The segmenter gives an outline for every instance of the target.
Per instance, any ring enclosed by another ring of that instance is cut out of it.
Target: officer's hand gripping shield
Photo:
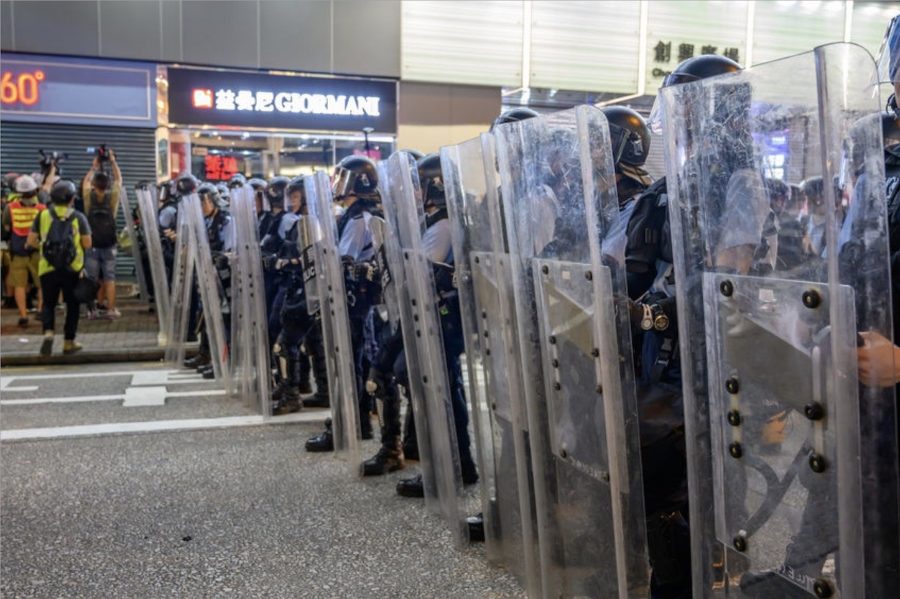
[[[897,441],[894,391],[857,377],[860,332],[891,338],[892,324],[879,103],[868,85],[876,68],[870,55],[858,45],[833,44],[737,73],[667,88],[661,91],[685,400],[685,424],[688,452],[694,597],[885,597],[897,594]],[[808,197],[807,216],[779,209],[769,198],[767,178],[794,184],[822,179],[823,198]],[[798,219],[824,230],[822,250],[806,244],[787,253],[785,236],[765,225],[773,216],[782,232]]]
[[[333,212],[333,204],[329,179],[326,173],[318,172],[313,175],[305,177],[304,182],[309,210],[309,229],[313,237],[315,273],[314,281],[318,289],[319,310],[321,315],[324,347],[331,399],[332,423],[335,450],[349,453],[348,459],[355,473],[359,471],[361,430],[357,389],[357,375],[351,338],[348,302],[343,269],[337,246],[337,227]]]
[[[264,416],[271,416],[269,346],[262,264],[255,208],[255,194],[252,186],[246,185],[232,190],[231,213],[235,229],[235,254],[232,258],[232,323],[231,363],[235,389],[253,404],[257,405]]]
[[[397,265],[403,272],[404,293],[408,302],[401,309],[401,319],[404,335],[404,347],[409,373],[411,397],[413,401],[420,455],[428,456],[422,466],[426,503],[431,509],[445,518],[457,543],[464,544],[466,537],[466,513],[459,454],[448,372],[448,359],[445,355],[438,295],[433,274],[434,264],[423,243],[425,216],[422,208],[418,174],[414,158],[405,152],[396,152],[381,166],[380,175],[386,177],[382,199],[389,231],[385,240],[392,244],[391,255],[399,249],[400,259]]]
[[[508,569],[524,584],[530,597],[540,596],[541,590],[536,515],[534,511],[533,481],[528,442],[526,409],[522,390],[514,305],[501,306],[501,299],[512,299],[509,257],[505,246],[498,187],[493,136],[486,134],[458,145],[442,148],[441,157],[465,344],[468,390],[479,460],[486,549],[489,560]],[[501,286],[509,292],[501,295]]]
[[[232,394],[228,352],[228,339],[225,328],[223,315],[229,308],[221,280],[213,261],[213,256],[208,237],[208,233],[201,206],[201,202],[197,194],[191,194],[182,199],[181,206],[183,214],[179,216],[179,221],[184,217],[190,228],[190,241],[195,253],[194,261],[205,330],[209,341],[211,362],[216,378],[222,380],[227,393]]]
[[[156,192],[155,188],[136,188],[136,195],[140,220],[154,291],[154,297],[160,332],[159,336],[160,344],[165,348],[168,344],[167,334],[171,329],[171,318],[169,290],[169,281],[165,267],[158,223]]]
[[[499,126],[495,131],[506,232],[508,240],[534,470],[540,538],[542,577],[545,596],[649,597],[649,578],[638,423],[624,264],[601,256],[601,244],[619,216],[608,123],[598,108],[584,107]]]
[[[175,228],[174,253],[169,300],[170,314],[166,334],[167,344],[165,360],[176,368],[181,368],[184,361],[193,296],[196,253],[196,244],[192,242],[192,230],[183,203],[178,206]]]

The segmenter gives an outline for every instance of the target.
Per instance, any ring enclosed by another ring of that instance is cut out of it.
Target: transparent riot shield
[[[537,527],[534,509],[533,484],[525,407],[522,392],[514,307],[501,310],[500,286],[510,287],[509,258],[503,240],[493,137],[487,134],[455,146],[442,148],[442,165],[465,339],[468,393],[478,449],[486,548],[489,559],[514,573],[533,598],[541,594]]]
[[[335,451],[349,453],[348,459],[355,473],[359,471],[361,437],[359,407],[357,396],[357,376],[351,337],[347,294],[344,276],[344,270],[338,251],[336,221],[333,214],[333,204],[328,175],[322,171],[304,179],[309,212],[310,230],[313,234],[315,274],[314,280],[318,287],[319,308],[323,327],[323,339],[331,400],[332,428]]]
[[[601,257],[601,242],[619,215],[608,127],[601,110],[585,106],[501,126],[495,132],[521,352],[532,454],[535,464],[537,513],[541,527],[541,545],[544,589],[563,596],[649,597],[649,578],[637,410],[624,265]]]
[[[120,200],[124,216],[125,229],[126,235],[131,243],[131,252],[135,267],[135,272],[141,300],[145,302],[150,302],[150,295],[147,277],[150,276],[145,271],[140,246],[138,239],[139,235],[136,226],[135,219],[136,215],[132,210],[126,187],[122,186],[120,190]]]
[[[875,64],[864,48],[850,44],[833,44],[731,75],[706,79],[662,90],[670,216],[679,316],[689,476],[694,597],[885,597],[897,595],[897,435],[892,365],[881,373],[864,358],[881,339],[889,349],[892,328],[879,101],[866,86],[874,80]],[[785,209],[775,193],[782,184],[801,184],[809,215]],[[789,236],[802,222],[802,245]],[[875,369],[872,378],[857,375],[860,368]]]
[[[260,246],[255,209],[254,190],[250,185],[232,190],[231,212],[235,229],[235,252],[232,258],[232,318],[231,363],[236,387],[250,402],[259,406],[261,413],[265,416],[271,416],[269,344]]]
[[[183,216],[189,227],[190,240],[195,256],[194,263],[205,331],[209,341],[211,362],[216,378],[223,381],[227,393],[232,393],[228,354],[228,340],[225,329],[223,314],[228,308],[220,277],[215,266],[199,197],[195,193],[182,198],[179,221]]]
[[[150,274],[154,291],[153,295],[157,313],[160,332],[158,338],[161,346],[166,347],[168,343],[166,336],[171,326],[171,319],[169,289],[169,281],[163,256],[157,217],[157,201],[155,197],[155,189],[137,188],[136,194],[142,234],[150,268]]]
[[[382,166],[379,174],[386,177],[382,199],[392,242],[399,244],[401,259],[397,266],[403,269],[403,280],[408,303],[402,307],[401,318],[405,339],[411,342],[404,345],[408,367],[420,455],[426,450],[427,459],[423,466],[426,504],[444,517],[458,543],[464,544],[467,532],[464,497],[447,362],[442,336],[440,302],[433,274],[435,266],[423,243],[425,223],[415,159],[403,151],[392,155]],[[418,384],[412,380],[418,376]]]
[[[176,234],[172,278],[169,303],[170,309],[169,328],[166,333],[167,343],[165,360],[176,368],[180,368],[184,362],[194,287],[194,278],[196,251],[196,244],[192,242],[192,231],[184,204],[179,204],[175,229]]]

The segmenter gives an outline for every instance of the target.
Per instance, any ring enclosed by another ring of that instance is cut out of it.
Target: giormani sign
[[[396,132],[396,81],[385,80],[238,72],[168,67],[169,122],[174,125],[198,125],[331,131],[359,131],[370,126],[375,132],[392,133]]]

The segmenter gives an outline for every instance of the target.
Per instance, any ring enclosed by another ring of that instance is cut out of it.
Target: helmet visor
[[[332,192],[334,200],[338,200],[348,195],[352,192],[355,182],[355,173],[340,166],[336,166],[332,179]]]
[[[877,61],[877,68],[879,83],[895,83],[900,82],[900,15],[893,18],[888,27],[882,42]]]

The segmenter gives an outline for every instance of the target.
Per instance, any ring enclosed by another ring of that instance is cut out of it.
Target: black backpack
[[[107,198],[104,202],[100,203],[94,198],[91,204],[91,208],[88,215],[88,222],[91,228],[91,233],[94,247],[104,249],[114,247],[117,243],[117,239],[115,218],[110,209],[110,200]]]
[[[71,270],[70,266],[77,256],[72,223],[75,217],[74,212],[65,219],[61,219],[57,214],[54,207],[47,210],[51,216],[51,225],[47,237],[42,246],[42,254],[46,261],[56,270]]]

